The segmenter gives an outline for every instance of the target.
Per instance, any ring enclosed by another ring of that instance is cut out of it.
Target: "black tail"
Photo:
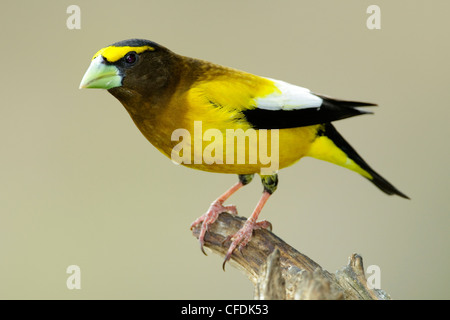
[[[338,132],[331,123],[325,123],[324,126],[324,132],[321,134],[324,135],[333,141],[336,146],[340,149],[351,159],[356,163],[364,170],[368,172],[372,177],[372,179],[368,178],[367,179],[376,185],[382,191],[389,195],[394,195],[394,194],[407,199],[411,199],[401,192],[385,179],[371,168],[361,157],[349,144]]]
[[[341,107],[350,108],[361,107],[365,107],[378,106],[377,104],[373,103],[364,102],[356,101],[344,100],[332,98],[321,94],[314,94],[317,96],[323,99],[323,101],[322,105],[328,105],[332,107],[337,107],[337,106]]]

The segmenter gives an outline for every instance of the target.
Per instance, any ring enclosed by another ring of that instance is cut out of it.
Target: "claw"
[[[230,259],[235,249],[238,248],[239,252],[243,255],[243,250],[250,240],[253,234],[253,230],[264,229],[272,228],[272,224],[269,221],[265,220],[259,222],[255,222],[249,218],[242,228],[232,236],[228,236],[222,243],[223,244],[231,239],[232,242],[228,250],[223,263],[223,269],[225,272],[225,265]]]
[[[202,252],[206,255],[206,253],[203,248],[205,235],[208,230],[210,225],[214,223],[217,219],[220,213],[225,212],[235,215],[237,215],[237,210],[235,206],[231,205],[223,206],[223,203],[233,194],[242,187],[245,185],[240,181],[234,185],[223,194],[215,201],[211,205],[207,212],[192,223],[190,227],[191,230],[196,226],[201,223],[202,224],[199,236],[200,248]]]
[[[226,262],[229,260],[225,259],[222,266],[224,272],[225,272],[225,268]]]
[[[206,257],[207,255],[203,247],[204,245],[204,241],[199,241],[200,245],[200,246],[201,251]]]
[[[242,255],[242,249],[247,245],[251,238],[254,230],[259,229],[267,229],[272,230],[272,224],[266,220],[263,220],[259,222],[256,222],[261,211],[271,194],[270,192],[264,191],[262,196],[251,216],[247,220],[241,229],[232,236],[228,236],[222,243],[222,244],[226,242],[231,239],[232,242],[228,250],[223,263],[222,267],[225,272],[225,268],[226,262],[230,260],[234,250],[238,247]]]
[[[224,271],[225,271],[225,267],[226,263],[230,260],[231,256],[237,245],[236,241],[233,241],[228,250],[226,255],[222,266],[223,270]]]
[[[210,225],[212,225],[217,219],[220,213],[225,212],[235,215],[237,214],[237,210],[235,206],[231,205],[223,206],[222,201],[218,200],[213,202],[207,212],[192,223],[190,227],[192,231],[192,229],[199,224],[202,223],[199,236],[200,248],[203,254],[207,255],[203,248],[204,244],[204,240],[206,233],[209,229]]]

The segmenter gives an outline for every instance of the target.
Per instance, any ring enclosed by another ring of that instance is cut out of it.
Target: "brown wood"
[[[381,289],[369,289],[365,276],[362,257],[356,254],[351,255],[347,265],[333,274],[325,270],[318,264],[286,243],[269,230],[255,230],[252,239],[242,251],[235,250],[228,264],[241,270],[255,286],[254,299],[297,299],[301,300],[322,299],[333,299],[383,300],[390,299],[389,295]],[[224,257],[230,244],[228,237],[236,232],[242,227],[246,220],[245,218],[231,215],[227,213],[222,213],[206,234],[204,248]],[[193,235],[198,238],[201,224],[192,229]]]

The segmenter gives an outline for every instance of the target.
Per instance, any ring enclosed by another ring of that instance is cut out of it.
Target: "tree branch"
[[[303,300],[312,299],[358,299],[381,300],[390,299],[389,295],[381,289],[369,289],[364,273],[362,257],[354,253],[349,259],[348,265],[332,274],[325,270],[318,264],[286,243],[274,234],[267,230],[261,229],[254,231],[252,239],[242,251],[236,250],[233,254],[229,263],[243,272],[255,286],[254,299],[299,299]],[[229,240],[224,243],[229,235],[236,233],[245,224],[246,218],[231,215],[227,213],[222,213],[214,224],[210,226],[206,234],[204,247],[219,255],[224,257],[230,244]],[[197,225],[192,231],[194,236],[198,238],[201,225]]]

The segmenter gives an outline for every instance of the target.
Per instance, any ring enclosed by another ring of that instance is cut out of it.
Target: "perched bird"
[[[278,170],[291,165],[306,156],[328,161],[351,170],[365,177],[388,195],[397,195],[404,198],[409,198],[373,170],[337,131],[331,122],[367,113],[357,108],[377,105],[369,103],[334,99],[282,81],[259,76],[197,59],[181,56],[154,42],[140,39],[130,39],[113,44],[98,51],[93,57],[90,65],[81,81],[80,88],[97,88],[106,89],[122,103],[141,132],[157,149],[167,156],[188,167],[211,172],[239,174],[239,181],[212,203],[207,212],[192,223],[191,228],[202,223],[199,240],[202,251],[206,232],[222,212],[236,213],[236,207],[223,204],[237,190],[251,182],[255,173],[260,175],[263,187],[263,194],[255,209],[242,228],[230,237],[231,244],[225,258],[224,265],[230,258],[235,248],[242,249],[249,241],[254,229],[270,227],[270,222],[257,220],[263,206],[277,188],[278,180]],[[268,149],[276,156],[270,169],[267,161]]]

